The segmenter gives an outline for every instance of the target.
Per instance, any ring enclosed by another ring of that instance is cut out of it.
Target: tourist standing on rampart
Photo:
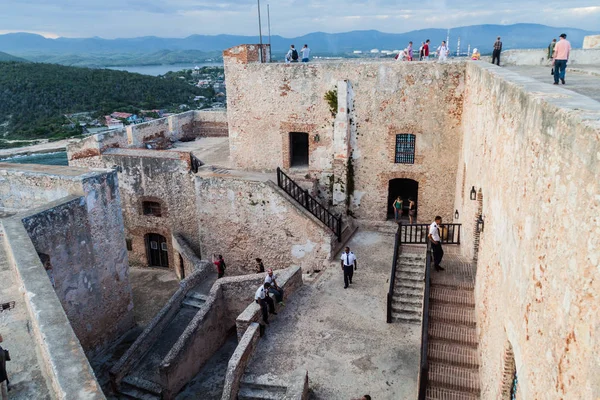
[[[564,33],[562,33],[558,42],[555,46],[553,55],[554,61],[554,84],[558,85],[559,78],[563,84],[565,84],[565,78],[567,63],[569,58],[571,47],[570,42],[566,40],[567,35]]]
[[[436,271],[442,271],[445,269],[440,266],[444,253],[442,247],[440,232],[439,227],[442,222],[441,216],[436,216],[434,222],[430,225],[428,238],[431,242],[433,252],[434,262],[434,267]]]
[[[407,49],[408,57],[407,61],[413,61],[413,43],[414,42],[410,41],[408,46]]]
[[[260,305],[262,313],[262,319],[265,324],[269,325],[268,316],[269,313],[275,315],[277,315],[274,304],[273,300],[269,296],[268,292],[270,288],[270,283],[265,283],[260,286],[257,290],[255,294],[255,301]],[[268,307],[268,313],[267,310],[267,305]]]
[[[429,48],[430,41],[431,40],[427,39],[424,45],[423,52],[423,58],[424,60],[428,60],[429,58],[429,53],[430,49]]]
[[[409,196],[409,210],[408,208],[409,222],[411,224],[416,223],[416,205],[415,201],[411,198]]]
[[[552,65],[551,74],[551,75],[555,75],[554,74],[553,55],[557,40],[554,38],[550,44],[549,43],[547,56],[548,62]]]
[[[493,48],[492,61],[493,65],[495,62],[499,67],[500,63],[500,56],[502,49],[502,45],[501,38],[502,37],[498,36],[496,42],[495,41]]]
[[[302,62],[306,63],[309,62],[310,50],[310,49],[306,43],[301,50]]]
[[[353,274],[353,266],[355,271],[357,268],[357,259],[353,252],[351,252],[349,247],[345,247],[345,250],[341,257],[341,265],[344,275],[344,282],[345,284],[344,289],[348,288],[349,284],[353,283],[352,282]]]
[[[425,42],[422,42],[422,43],[419,49],[419,61],[422,61],[424,58],[424,52]]]
[[[276,275],[273,274],[273,269],[269,268],[264,282],[269,284],[270,286],[269,292],[274,294],[275,298],[279,305],[284,306],[283,300],[284,290],[280,287],[278,285],[276,281]]]
[[[226,266],[222,255],[219,255],[213,254],[213,264],[216,266],[218,274],[218,278],[216,279],[222,278],[224,275]]]
[[[293,44],[292,44],[286,55],[285,59],[286,63],[297,62],[298,62],[298,53]]]
[[[438,48],[437,50],[438,54],[438,60],[440,61],[444,61],[446,60],[449,53],[449,50],[445,41],[442,41],[442,43]]]

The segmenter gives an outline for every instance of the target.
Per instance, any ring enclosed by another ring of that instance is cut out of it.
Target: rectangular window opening
[[[395,153],[395,163],[410,164],[414,164],[415,154],[415,135],[411,134],[396,134]]]

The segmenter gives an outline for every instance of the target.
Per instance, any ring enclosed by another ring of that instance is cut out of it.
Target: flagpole
[[[263,51],[262,32],[261,19],[260,4],[260,0],[257,0],[258,6],[258,13],[259,33],[259,41],[260,45],[259,52],[259,59],[261,63],[264,62],[263,57]]]

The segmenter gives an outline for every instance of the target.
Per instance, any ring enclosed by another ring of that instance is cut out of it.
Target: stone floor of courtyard
[[[297,368],[307,369],[309,376],[309,385],[314,399],[348,399],[370,394],[375,400],[416,398],[420,355],[420,324],[386,324],[386,296],[389,286],[389,278],[393,252],[394,236],[385,233],[366,231],[357,231],[348,244],[358,259],[358,269],[355,273],[352,285],[347,289],[343,289],[343,275],[338,262],[334,263],[313,282],[305,285],[290,297],[286,305],[267,329],[266,334],[259,342],[256,352],[246,372],[262,379],[270,377],[285,380]]]
[[[600,102],[600,70],[597,66],[579,65],[572,65],[573,70],[567,69],[565,81],[565,85],[560,84],[558,87],[564,89],[571,90],[575,92],[591,98]],[[553,76],[550,74],[551,66],[509,66],[503,67],[520,75],[532,78],[537,81],[551,85],[553,84]]]

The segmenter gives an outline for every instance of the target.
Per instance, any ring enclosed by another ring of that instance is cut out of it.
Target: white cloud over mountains
[[[484,24],[508,24],[525,22],[593,30],[600,30],[600,7],[597,0],[565,0],[561,1],[523,0],[476,1],[472,0],[432,0],[412,1],[374,0],[346,1],[336,0],[270,0],[272,34],[292,37],[315,31],[334,32],[372,29],[396,33],[425,28],[450,28],[456,26]],[[182,37],[194,34],[231,34],[256,35],[258,31],[256,0],[206,1],[202,0],[0,0],[0,33],[20,31],[41,33],[47,36],[87,37],[98,36],[107,38],[145,36]],[[262,0],[263,31],[266,35],[267,0]]]

